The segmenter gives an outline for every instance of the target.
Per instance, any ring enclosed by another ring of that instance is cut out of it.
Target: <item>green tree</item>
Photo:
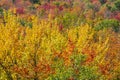
[[[40,0],[31,0],[29,1],[33,4],[40,4]]]

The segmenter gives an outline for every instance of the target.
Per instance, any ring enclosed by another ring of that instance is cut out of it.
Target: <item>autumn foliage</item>
[[[82,1],[76,0],[34,0],[26,1],[28,0],[20,1],[20,0],[13,2],[7,6],[7,0],[3,0],[1,4],[0,11],[0,80],[119,80],[120,78],[120,38],[120,33],[119,10],[117,9],[118,5],[114,2],[107,0],[94,0],[86,1],[88,0]],[[112,11],[115,5],[116,7],[115,11]],[[24,5],[29,5],[29,7],[25,7]]]

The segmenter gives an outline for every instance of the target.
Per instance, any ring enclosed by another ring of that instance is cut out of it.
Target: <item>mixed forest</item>
[[[0,80],[120,80],[120,0],[0,0]]]

